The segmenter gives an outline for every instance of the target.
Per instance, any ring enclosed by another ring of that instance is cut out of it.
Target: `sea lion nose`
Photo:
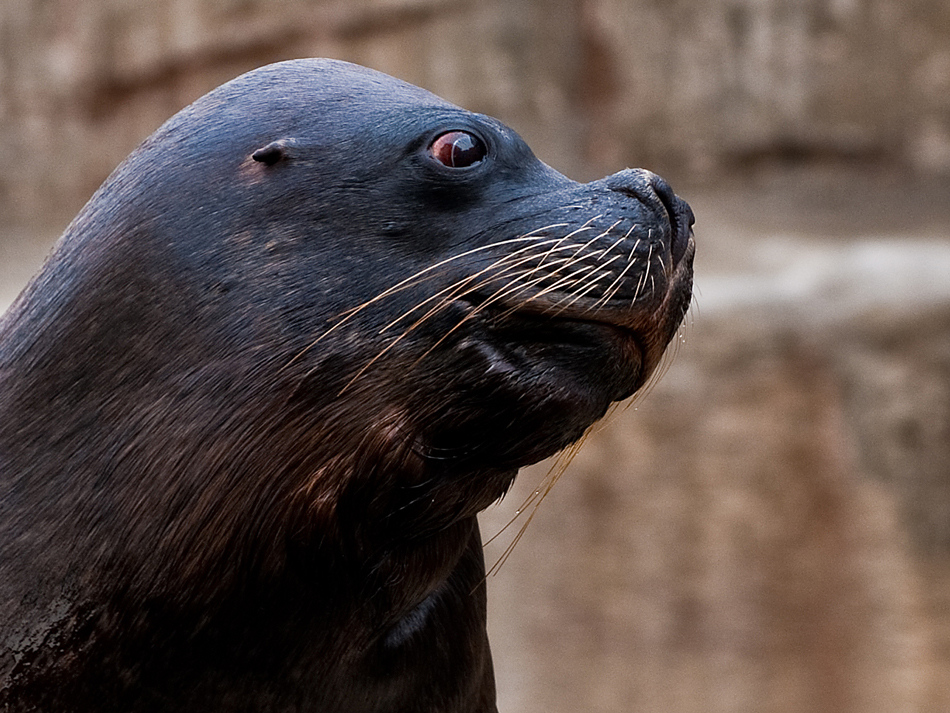
[[[610,189],[631,196],[645,205],[656,208],[657,201],[664,207],[670,225],[672,263],[676,265],[685,253],[689,237],[695,218],[690,206],[683,200],[676,196],[668,183],[658,175],[645,169],[632,169],[628,168],[606,178],[606,186]]]

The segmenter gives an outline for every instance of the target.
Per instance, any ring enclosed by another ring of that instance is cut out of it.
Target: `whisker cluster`
[[[637,239],[626,257],[626,264],[617,275],[608,268],[625,256],[610,253],[628,240],[638,225],[634,224],[623,234],[606,247],[596,248],[597,243],[610,235],[622,221],[616,221],[604,230],[592,226],[603,215],[595,215],[582,225],[559,237],[548,237],[551,231],[566,228],[566,223],[549,224],[519,236],[491,242],[447,258],[420,270],[362,303],[340,313],[331,326],[288,361],[285,368],[296,362],[330,335],[376,303],[443,275],[453,262],[502,248],[520,245],[474,273],[466,276],[428,296],[381,328],[378,334],[384,334],[411,319],[411,323],[361,369],[356,378],[407,335],[452,304],[496,284],[495,291],[479,301],[473,308],[445,337],[486,308],[496,304],[522,300],[513,310],[555,293],[565,293],[550,306],[553,314],[569,309],[599,288],[604,292],[588,309],[593,311],[609,303],[623,287],[625,277],[638,261],[637,252],[642,240]],[[651,244],[645,263],[645,269],[637,284],[632,304],[643,295],[648,279],[653,290],[656,286],[650,274],[654,250]],[[578,241],[577,236],[593,232],[593,236],[584,242]]]

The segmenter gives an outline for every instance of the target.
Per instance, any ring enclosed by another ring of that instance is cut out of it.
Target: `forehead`
[[[243,75],[220,87],[205,98],[216,104],[226,101],[247,106],[269,115],[291,114],[296,116],[348,112],[351,121],[359,122],[361,112],[372,111],[376,108],[387,110],[403,108],[428,109],[460,109],[424,89],[365,67],[332,60],[296,60],[267,66]]]
[[[161,133],[189,133],[197,130],[208,138],[223,132],[233,139],[245,134],[263,138],[283,136],[315,139],[346,135],[386,123],[391,131],[400,124],[407,129],[420,126],[438,116],[457,117],[473,116],[460,108],[423,89],[373,70],[337,60],[312,59],[288,61],[266,66],[243,75],[219,87],[187,107],[169,122]]]

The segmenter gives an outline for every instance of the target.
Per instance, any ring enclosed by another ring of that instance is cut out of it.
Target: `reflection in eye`
[[[483,141],[469,132],[454,130],[440,135],[432,143],[429,148],[429,154],[435,159],[447,167],[454,168],[467,168],[483,160],[487,153],[487,149]]]

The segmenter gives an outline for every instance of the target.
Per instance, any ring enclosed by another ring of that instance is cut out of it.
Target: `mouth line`
[[[635,329],[620,322],[596,315],[584,310],[562,308],[530,302],[518,305],[496,303],[486,306],[485,302],[470,295],[463,300],[459,300],[466,312],[473,315],[477,313],[493,328],[506,332],[517,332],[520,340],[551,344],[575,344],[581,346],[590,346],[592,339],[588,329],[593,328],[609,332],[620,342],[634,345],[640,351],[640,337]]]
[[[610,329],[625,341],[631,341],[640,347],[644,336],[642,332],[663,321],[661,314],[669,301],[691,275],[691,260],[696,248],[691,230],[685,237],[684,244],[679,250],[663,294],[647,304],[621,305],[601,304],[595,308],[581,304],[566,306],[542,299],[509,300],[497,300],[486,294],[470,293],[455,301],[469,317],[479,316],[490,324],[510,330],[514,323],[523,321],[532,324],[532,331],[539,330],[554,332],[569,330],[571,325],[597,327]]]

